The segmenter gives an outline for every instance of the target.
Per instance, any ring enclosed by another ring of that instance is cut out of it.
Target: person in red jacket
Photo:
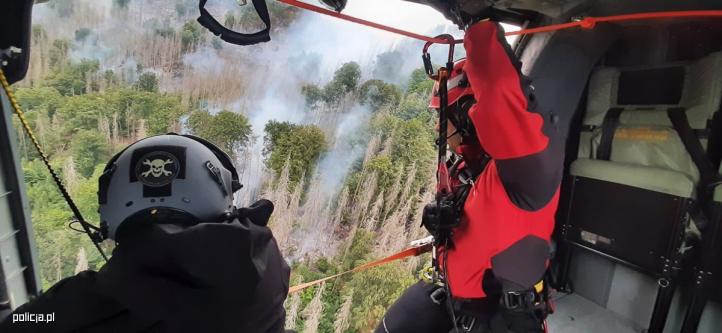
[[[534,89],[529,79],[521,74],[521,67],[504,38],[502,29],[496,22],[484,21],[475,24],[467,30],[464,43],[468,58],[457,62],[448,79],[448,143],[459,161],[449,164],[452,192],[461,213],[459,224],[450,231],[449,242],[438,247],[440,283],[419,283],[409,288],[389,309],[376,331],[388,333],[407,332],[431,333],[446,332],[542,332],[546,309],[546,301],[542,294],[542,282],[548,265],[551,237],[558,200],[563,167],[563,144],[551,115],[541,113],[535,104]],[[435,88],[431,108],[440,108],[438,93]],[[424,224],[434,234],[438,234],[438,226]]]

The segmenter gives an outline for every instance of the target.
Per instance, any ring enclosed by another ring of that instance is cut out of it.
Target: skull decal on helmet
[[[150,166],[150,169],[147,171],[140,174],[144,177],[148,177],[149,174],[155,177],[167,176],[173,173],[164,169],[166,165],[174,163],[175,162],[171,159],[164,160],[160,159],[156,159],[152,161],[146,159],[142,164]]]
[[[155,187],[164,186],[172,182],[176,177],[179,171],[179,167],[177,158],[168,152],[160,151],[154,151],[146,154],[138,160],[135,169],[135,173],[138,180],[145,185]]]

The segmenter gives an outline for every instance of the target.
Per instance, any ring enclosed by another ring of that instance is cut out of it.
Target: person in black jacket
[[[111,159],[99,181],[99,192],[101,230],[117,244],[109,261],[98,272],[86,271],[60,281],[39,297],[18,308],[0,324],[0,332],[224,332],[275,333],[284,331],[285,314],[283,303],[287,295],[290,270],[282,256],[270,230],[266,225],[273,210],[273,203],[264,199],[246,208],[236,209],[233,204],[233,193],[241,188],[237,174],[228,156],[209,142],[193,136],[169,134],[146,138],[131,145]],[[47,322],[21,322],[31,315],[43,314]]]

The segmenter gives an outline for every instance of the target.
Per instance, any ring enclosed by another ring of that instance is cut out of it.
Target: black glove
[[[247,218],[253,223],[260,226],[266,226],[274,209],[273,203],[269,200],[265,199],[262,199],[257,201],[250,206],[237,209],[234,215],[240,218]]]
[[[422,219],[422,224],[438,241],[443,241],[444,236],[448,236],[452,228],[459,226],[461,215],[459,211],[452,201],[445,200],[441,199],[437,205],[437,201],[433,201],[425,206],[424,209]]]

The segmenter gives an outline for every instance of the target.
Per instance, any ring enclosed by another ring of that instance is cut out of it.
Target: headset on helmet
[[[198,137],[171,133],[142,139],[132,144],[113,157],[107,164],[99,180],[99,189],[98,194],[100,219],[104,238],[118,240],[119,231],[128,230],[133,225],[156,222],[161,223],[192,223],[222,221],[234,211],[233,194],[242,187],[237,172],[228,155],[211,143]]]

